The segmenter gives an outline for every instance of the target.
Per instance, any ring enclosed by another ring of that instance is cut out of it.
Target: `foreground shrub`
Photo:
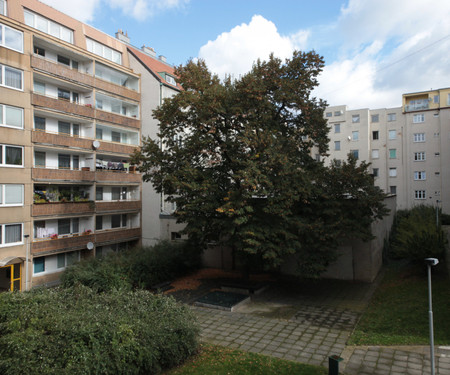
[[[5,375],[21,373],[30,375],[37,374],[156,374],[183,361],[197,350],[198,328],[189,309],[176,303],[172,298],[153,295],[145,291],[115,291],[99,294],[89,288],[78,286],[74,288],[60,289],[45,289],[22,293],[4,293],[0,295],[0,373]]]
[[[446,238],[442,230],[440,225],[436,225],[436,213],[435,208],[423,205],[415,207],[411,210],[399,212],[395,225],[395,230],[392,236],[392,255],[396,258],[407,259],[416,262],[423,262],[424,258],[431,257],[442,259],[445,253]]]
[[[117,253],[111,253],[100,259],[90,258],[68,268],[61,277],[63,287],[70,287],[79,283],[90,287],[100,292],[116,289],[149,288],[153,285],[187,274],[200,267],[200,252],[188,242],[173,242],[163,241],[152,247],[143,247]]]

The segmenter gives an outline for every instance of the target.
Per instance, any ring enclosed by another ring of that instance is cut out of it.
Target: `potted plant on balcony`
[[[52,239],[58,239],[58,234],[54,233],[56,234],[53,234],[49,237]]]
[[[91,234],[92,230],[88,229],[86,230],[84,230],[83,235],[87,235]]]

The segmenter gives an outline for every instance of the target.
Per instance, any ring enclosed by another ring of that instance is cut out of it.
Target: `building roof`
[[[174,85],[170,83],[165,80],[162,74],[168,74],[173,77],[176,78],[174,71],[174,67],[135,48],[128,46],[128,51],[143,64],[155,77],[158,80],[162,83],[177,90],[182,90],[181,84],[177,83]]]

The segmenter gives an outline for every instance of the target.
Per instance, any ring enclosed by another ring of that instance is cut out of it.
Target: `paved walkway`
[[[204,341],[229,347],[309,364],[328,367],[328,356],[339,355],[344,359],[340,364],[341,374],[352,375],[381,374],[385,375],[430,374],[429,347],[356,347],[346,346],[346,342],[375,289],[376,284],[356,284],[335,282],[335,288],[327,284],[319,284],[314,288],[295,290],[287,290],[273,286],[258,296],[254,296],[251,303],[238,307],[237,311],[231,312],[192,306],[202,328],[202,337]],[[436,347],[436,375],[450,374],[450,347]]]

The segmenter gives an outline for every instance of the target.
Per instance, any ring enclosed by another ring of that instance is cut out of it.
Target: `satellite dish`
[[[93,147],[94,149],[98,149],[100,146],[100,142],[96,140],[94,140],[93,143]]]
[[[88,250],[93,250],[94,246],[94,244],[92,242],[88,242],[86,246]]]

